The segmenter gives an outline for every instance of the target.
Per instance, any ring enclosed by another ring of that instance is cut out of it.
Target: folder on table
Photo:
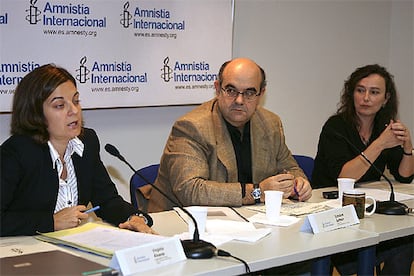
[[[108,267],[86,259],[58,250],[41,252],[17,256],[0,258],[0,275],[66,275],[64,276],[73,275],[117,275],[118,272]]]
[[[46,233],[42,233],[34,238],[44,241],[67,246],[96,254],[104,257],[111,258],[116,250],[119,250],[139,246],[166,239],[166,237],[138,232],[132,231],[98,223],[89,222],[78,227],[57,231]]]

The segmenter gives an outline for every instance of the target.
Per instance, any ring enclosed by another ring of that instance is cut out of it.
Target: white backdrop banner
[[[36,67],[48,63],[52,63],[65,68],[76,78],[83,108],[101,108],[190,104],[200,103],[211,98],[214,94],[213,84],[220,66],[225,61],[231,58],[232,40],[232,0],[149,0],[145,1],[95,0],[63,0],[59,1],[27,0],[1,0],[0,9],[0,112],[11,111],[12,98],[16,87],[21,78]]]

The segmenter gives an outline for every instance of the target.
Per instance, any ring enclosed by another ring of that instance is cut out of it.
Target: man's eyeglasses
[[[229,87],[225,88],[221,87],[221,89],[224,93],[224,95],[230,98],[237,98],[240,93],[246,101],[254,101],[256,97],[260,95],[262,93],[255,91],[257,90],[250,89],[246,90],[243,92],[241,92],[232,87]]]

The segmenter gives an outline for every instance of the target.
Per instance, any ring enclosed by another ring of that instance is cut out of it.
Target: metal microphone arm
[[[360,154],[370,165],[371,166],[387,181],[389,185],[391,190],[390,193],[390,201],[395,201],[395,195],[393,186],[391,180],[372,163],[367,157],[363,151],[361,151]]]
[[[131,164],[122,156],[116,147],[110,144],[106,144],[105,149],[108,153],[116,157],[129,166],[132,171],[140,177],[148,184],[159,192],[172,203],[182,210],[186,214],[190,217],[193,222],[195,227],[192,240],[185,240],[181,241],[186,255],[188,258],[197,259],[202,259],[211,258],[215,255],[217,251],[216,247],[212,244],[208,242],[199,239],[199,231],[196,219],[194,217],[188,210],[184,208],[182,204],[177,197],[179,204],[172,199],[165,193],[151,182],[138,171],[133,168]]]
[[[377,213],[391,215],[403,215],[407,214],[408,206],[395,200],[395,195],[393,185],[390,179],[376,166],[368,159],[364,152],[359,150],[349,139],[336,131],[333,130],[333,134],[343,139],[349,145],[360,155],[370,164],[370,166],[374,168],[388,183],[390,187],[390,197],[389,201],[377,202],[377,207],[375,212]]]

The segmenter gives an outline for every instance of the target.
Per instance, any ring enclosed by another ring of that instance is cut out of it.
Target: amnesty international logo
[[[37,0],[31,0],[29,9],[27,9],[25,10],[27,14],[25,18],[29,23],[33,25],[38,24],[36,23],[42,20],[40,19],[39,19],[41,12],[36,5]]]
[[[168,82],[173,78],[172,75],[173,71],[169,65],[169,57],[166,57],[164,60],[164,65],[162,69],[159,69],[162,71],[161,75],[161,79],[165,80],[164,81],[164,82]]]
[[[121,18],[120,20],[120,24],[125,28],[128,28],[132,23],[131,21],[132,17],[131,13],[128,10],[130,4],[128,3],[130,2],[126,2],[124,5],[122,14],[120,14]]]
[[[190,61],[179,61],[181,60],[172,61],[172,65],[169,64],[170,60],[168,56],[163,61],[164,65],[160,70],[161,72],[160,77],[166,82],[172,81],[176,83],[189,84],[196,84],[196,86],[189,86],[189,89],[200,88],[199,83],[214,82],[217,78],[217,74],[213,73],[210,73],[210,66],[209,62],[204,60],[198,61],[194,60]],[[209,85],[205,85],[207,89]]]
[[[87,59],[85,55],[80,61],[80,67],[75,71],[79,73],[76,75],[76,79],[82,84],[87,82],[87,80],[89,80],[88,76],[90,72],[90,71],[85,65]]]

